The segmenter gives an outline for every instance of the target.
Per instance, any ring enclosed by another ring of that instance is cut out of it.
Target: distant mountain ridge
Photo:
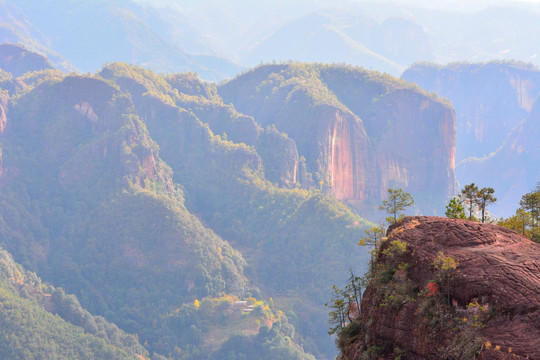
[[[18,77],[28,72],[43,70],[52,69],[52,65],[47,58],[38,54],[30,52],[18,45],[10,44],[2,44],[0,47],[0,68],[10,73],[15,77]]]
[[[540,158],[540,150],[536,140],[539,136],[538,121],[538,105],[540,89],[540,71],[531,64],[513,62],[492,62],[479,64],[459,63],[443,66],[432,64],[417,64],[405,71],[401,78],[416,83],[428,91],[433,91],[449,99],[456,110],[457,126],[456,161],[456,176],[462,186],[474,182],[479,185],[493,187],[497,193],[498,201],[491,208],[494,214],[501,216],[511,216],[518,206],[518,202],[522,195],[530,191],[540,178],[540,171],[538,165]]]
[[[162,72],[178,72],[189,71],[198,73],[207,80],[218,81],[226,77],[231,77],[240,71],[241,67],[213,53],[210,48],[202,46],[188,46],[188,40],[201,44],[203,37],[178,17],[170,19],[150,7],[141,5],[129,0],[88,2],[55,0],[44,3],[22,0],[12,2],[0,1],[0,6],[4,13],[0,15],[0,42],[21,43],[33,51],[38,51],[50,56],[61,54],[62,58],[54,60],[58,67],[68,69],[75,68],[83,72],[94,72],[105,62],[122,61],[134,63]],[[184,44],[191,49],[202,51],[196,54],[190,53],[183,49]],[[63,21],[51,21],[60,17]]]
[[[419,58],[426,59],[432,59],[430,47],[427,37],[421,27],[405,19],[390,19],[380,24],[368,16],[354,16],[348,14],[319,11],[308,14],[285,24],[265,39],[261,41],[248,51],[244,62],[252,66],[256,65],[262,61],[270,61],[275,60],[282,61],[293,60],[305,62],[334,63],[346,63],[399,76],[407,65]]]

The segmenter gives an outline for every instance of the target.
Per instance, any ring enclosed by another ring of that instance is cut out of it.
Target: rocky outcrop
[[[295,142],[291,139],[274,128],[268,128],[262,132],[259,137],[256,149],[258,153],[261,157],[265,166],[265,175],[267,179],[277,184],[281,187],[288,188],[293,188],[298,184],[302,184],[299,174],[300,161]],[[307,184],[303,183],[305,188],[310,188]]]
[[[362,326],[355,342],[345,348],[339,359],[357,359],[362,352],[378,352],[379,358],[392,359],[399,353],[406,354],[406,359],[466,359],[476,357],[482,359],[540,359],[540,257],[540,245],[504,228],[462,220],[431,217],[409,217],[390,227],[379,252],[373,277],[363,297],[360,319]],[[407,245],[403,252],[394,251],[398,242]],[[448,277],[440,276],[446,265]],[[404,284],[405,288],[396,287],[397,283]],[[440,260],[448,260],[445,266]]]

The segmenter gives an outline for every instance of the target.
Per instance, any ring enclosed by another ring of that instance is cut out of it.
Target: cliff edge
[[[339,359],[519,359],[540,359],[540,246],[516,233],[497,226],[460,220],[435,217],[409,217],[390,227],[381,245],[371,271],[370,281],[364,294],[360,315],[354,331],[346,327],[339,338],[342,351]]]

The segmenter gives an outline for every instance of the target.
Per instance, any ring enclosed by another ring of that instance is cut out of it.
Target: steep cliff
[[[390,227],[379,251],[362,303],[359,329],[344,347],[340,359],[356,359],[362,354],[371,358],[393,359],[400,354],[408,359],[471,359],[475,356],[481,359],[540,359],[540,246],[514,232],[496,226],[460,220],[431,217],[409,217]]]
[[[362,212],[367,212],[379,204],[388,187],[401,187],[412,193],[417,200],[417,204],[424,212],[433,213],[441,209],[442,202],[454,193],[454,168],[455,116],[451,106],[434,96],[426,93],[414,86],[387,75],[352,67],[299,64],[262,66],[222,85],[217,89],[225,102],[232,103],[239,111],[252,116],[263,128],[272,125],[295,141],[299,155],[305,157],[307,169],[313,176],[316,186],[333,193],[337,198],[353,205]]]
[[[461,182],[465,184],[473,182],[490,186],[496,189],[498,201],[490,208],[493,213],[500,216],[511,216],[518,206],[522,195],[530,191],[540,179],[540,144],[538,140],[540,136],[540,99],[536,100],[529,115],[510,132],[502,146],[488,157],[480,158],[472,158],[461,163],[456,170],[457,175]]]

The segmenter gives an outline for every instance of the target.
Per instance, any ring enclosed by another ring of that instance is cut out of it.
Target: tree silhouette
[[[468,204],[469,210],[469,220],[472,220],[472,212],[473,208],[476,203],[479,189],[478,188],[474,183],[465,186],[461,191],[460,196],[463,202],[467,203]]]
[[[401,189],[392,189],[390,187],[387,191],[388,193],[388,198],[379,206],[379,210],[383,210],[388,214],[393,216],[393,221],[397,223],[398,214],[407,208],[414,204],[414,199],[410,194],[405,192]]]
[[[477,204],[479,207],[481,211],[482,215],[481,222],[484,223],[485,221],[485,212],[486,206],[497,201],[497,199],[493,195],[495,191],[493,188],[489,187],[485,188],[483,188],[478,191],[477,198]]]
[[[523,209],[531,214],[533,222],[532,227],[540,225],[540,182],[535,189],[529,193],[523,195],[520,201],[520,205]]]

